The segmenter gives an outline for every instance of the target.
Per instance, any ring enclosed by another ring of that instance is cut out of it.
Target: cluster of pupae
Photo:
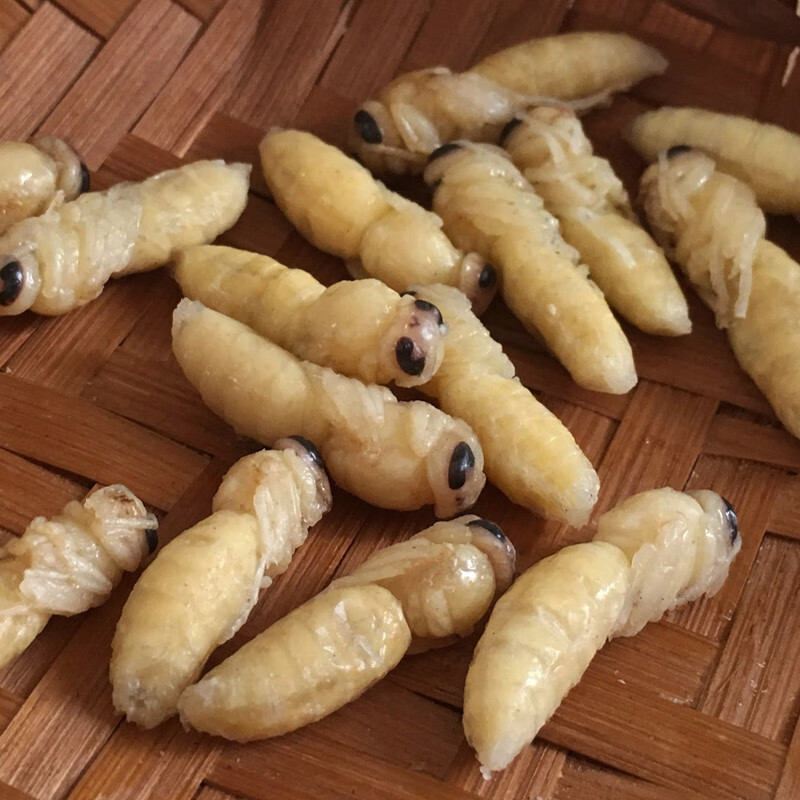
[[[667,67],[657,51],[623,34],[579,33],[534,40],[494,54],[460,75],[439,67],[401,76],[355,113],[351,140],[361,163],[305,131],[271,130],[259,145],[264,174],[273,199],[293,225],[318,248],[342,258],[354,279],[325,287],[311,275],[259,254],[209,244],[241,215],[247,199],[250,166],[206,160],[100,192],[89,192],[89,174],[72,149],[56,138],[0,145],[0,314],[63,314],[96,298],[108,279],[170,263],[186,297],[173,314],[173,350],[182,370],[210,408],[238,431],[271,448],[242,458],[229,470],[214,498],[212,514],[167,544],[139,577],[117,625],[110,671],[115,708],[146,728],[179,714],[185,726],[244,742],[279,735],[320,719],[360,695],[409,653],[444,646],[468,634],[490,612],[465,681],[464,729],[486,775],[504,768],[532,740],[608,638],[633,635],[671,608],[719,590],[741,545],[735,513],[716,492],[656,489],[633,496],[599,518],[593,540],[563,549],[514,579],[515,550],[497,524],[468,514],[487,478],[519,505],[576,526],[586,523],[598,496],[598,476],[566,427],[520,383],[512,363],[478,318],[498,290],[523,325],[542,339],[579,385],[599,392],[626,393],[637,381],[631,347],[611,309],[649,334],[679,336],[691,331],[687,302],[665,256],[675,261],[729,336],[737,358],[792,433],[800,436],[800,265],[766,239],[763,211],[800,214],[800,138],[773,126],[695,109],[659,109],[636,119],[627,138],[652,163],[641,180],[641,203],[655,239],[645,231],[610,163],[595,155],[577,114]],[[24,651],[53,614],[76,614],[104,601],[125,570],[135,570],[157,546],[157,521],[129,489],[116,485],[96,490],[52,519],[36,518],[0,557],[0,665]],[[328,473],[336,484],[373,505],[403,511],[431,505],[442,522],[383,550],[275,623],[201,678],[213,649],[232,637],[332,503]],[[420,173],[434,194],[432,213],[385,187],[367,168],[377,173]],[[439,402],[399,401],[385,384],[415,388]]]

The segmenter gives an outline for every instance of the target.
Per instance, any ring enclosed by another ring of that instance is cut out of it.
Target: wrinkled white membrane
[[[718,327],[726,328],[732,320],[746,316],[752,283],[752,269],[756,249],[766,230],[765,217],[757,204],[752,190],[742,182],[717,171],[714,161],[698,151],[690,151],[670,158],[663,152],[642,178],[642,199],[648,219],[658,239],[669,255],[679,262],[702,298],[715,314]],[[701,209],[693,201],[698,192],[709,184],[713,177],[714,189]]]
[[[147,554],[147,529],[157,529],[157,519],[147,512],[140,500],[124,486],[112,485],[94,492],[82,502],[71,501],[61,514],[49,520],[41,516],[32,520],[22,537],[10,542],[4,550],[7,555],[28,561],[18,590],[22,601],[20,607],[0,610],[2,616],[33,610],[52,614],[75,615],[103,602],[121,576],[122,572],[135,570]]]

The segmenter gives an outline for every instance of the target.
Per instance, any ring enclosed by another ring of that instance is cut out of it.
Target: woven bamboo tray
[[[327,720],[278,740],[242,746],[185,733],[175,721],[147,733],[121,722],[111,708],[107,671],[111,634],[132,580],[126,579],[106,605],[77,619],[56,618],[23,656],[0,673],[0,799],[5,800],[303,798],[523,798],[549,800],[698,800],[702,798],[794,800],[800,796],[800,513],[800,444],[778,426],[762,396],[738,367],[709,314],[692,299],[693,334],[673,341],[630,332],[641,382],[627,397],[613,397],[578,389],[498,304],[487,317],[491,328],[507,347],[523,380],[564,420],[599,470],[602,484],[598,513],[633,492],[664,485],[714,488],[738,509],[745,545],[721,593],[604,649],[536,741],[505,773],[485,784],[460,731],[461,689],[473,642],[407,659],[381,685]],[[56,132],[80,149],[98,187],[145,176],[186,159],[209,156],[254,160],[259,135],[271,125],[297,125],[339,143],[356,103],[400,71],[442,63],[458,69],[501,46],[563,29],[624,29],[654,43],[670,57],[671,69],[586,120],[595,143],[633,188],[642,168],[618,135],[620,126],[643,108],[670,102],[748,114],[800,130],[800,68],[781,86],[796,30],[779,18],[783,0],[688,2],[704,19],[657,0],[422,0],[388,1],[279,0],[0,0],[0,136],[11,139]],[[222,472],[249,448],[206,409],[183,378],[170,353],[170,315],[179,295],[166,271],[116,281],[91,305],[62,318],[6,317],[0,323],[0,535],[19,535],[32,515],[53,513],[96,483],[125,482],[162,517],[162,543],[206,515]],[[218,660],[373,550],[430,524],[430,513],[389,514],[336,492],[333,510]],[[343,265],[308,246],[267,199],[257,170],[248,210],[224,241],[268,253],[330,281],[344,277]],[[487,487],[477,511],[501,524],[517,545],[523,566],[588,535],[536,519]],[[770,235],[800,257],[800,224],[771,219]],[[764,40],[744,32],[757,17]],[[719,27],[708,18],[740,25],[738,30]]]

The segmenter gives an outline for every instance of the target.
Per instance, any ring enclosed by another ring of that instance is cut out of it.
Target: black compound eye
[[[324,461],[320,452],[317,448],[311,441],[304,437],[299,435],[295,435],[290,437],[289,437],[303,446],[309,454],[317,466],[324,470],[325,466]]]
[[[475,459],[473,451],[467,443],[462,441],[454,449],[450,460],[448,472],[448,484],[451,490],[456,490],[462,488],[466,482],[468,473],[475,463]]]
[[[522,120],[518,118],[512,118],[503,128],[500,134],[499,143],[503,145],[508,137],[518,126],[522,124]]]
[[[409,375],[416,376],[420,375],[424,369],[426,361],[424,355],[421,355],[413,340],[407,337],[401,337],[396,344],[395,351],[397,363],[404,372]]]
[[[147,529],[145,532],[148,551],[149,554],[152,554],[157,549],[158,543],[158,533],[156,529]]]
[[[82,161],[80,164],[81,180],[80,193],[84,193],[89,191],[91,187],[91,176],[89,171],[86,165]]]
[[[453,151],[461,149],[462,145],[456,142],[449,142],[438,147],[428,156],[428,163],[429,163]]]
[[[354,116],[354,122],[358,133],[364,142],[371,144],[380,144],[383,140],[383,135],[379,125],[373,116],[363,109],[359,109]]]
[[[731,546],[735,543],[739,535],[738,519],[735,510],[729,501],[723,497],[722,499],[725,506],[725,514],[731,531],[730,538]]]
[[[4,306],[8,306],[14,303],[20,295],[24,285],[24,272],[22,266],[18,260],[10,260],[0,270],[0,305]]]
[[[501,541],[505,541],[506,537],[501,528],[496,524],[484,518],[473,520],[468,523],[468,527],[479,527],[485,529],[498,539]]]
[[[486,264],[482,270],[479,277],[478,282],[479,287],[483,289],[489,288],[495,284],[497,280],[497,270],[490,264]]]
[[[669,148],[666,152],[667,158],[672,158],[681,154],[692,150],[691,146],[684,144],[679,144]]]
[[[438,307],[428,301],[417,299],[415,302],[415,307],[419,310],[425,312],[430,312],[434,313],[438,324],[443,325],[443,318]]]

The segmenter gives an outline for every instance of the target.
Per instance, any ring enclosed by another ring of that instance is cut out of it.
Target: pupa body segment
[[[752,191],[746,184],[718,170],[711,159],[698,151],[689,149],[663,154],[644,174],[641,184],[642,200],[652,228],[681,267],[702,299],[714,312],[719,326],[725,328],[738,361],[764,393],[781,421],[791,433],[800,437],[800,324],[800,266],[784,251],[764,238],[765,220]]]
[[[28,526],[22,536],[9,542],[0,553],[0,665],[6,664],[27,648],[52,615],[75,615],[104,602],[125,571],[134,571],[157,544],[157,521],[130,490],[120,485],[111,485],[92,492],[82,502],[72,501],[54,518],[35,517]]]
[[[271,131],[261,143],[260,149],[265,178],[278,205],[299,231],[318,248],[344,259],[355,278],[374,277],[400,293],[417,283],[442,283],[455,286],[468,295],[479,311],[488,305],[496,290],[496,273],[478,255],[457,250],[442,231],[440,218],[388,189],[373,178],[369,171],[345,154],[308,133],[293,130]]]
[[[658,620],[668,609],[719,590],[741,545],[735,512],[718,494],[707,490],[685,493],[666,488],[636,494],[600,518],[594,541],[565,548],[528,569],[496,605],[477,647],[467,675],[464,700],[464,730],[488,779],[493,771],[504,769],[536,735],[586,669],[597,650],[611,637],[633,635],[649,621]]]
[[[231,637],[243,624],[258,599],[259,591],[287,568],[295,550],[304,543],[307,532],[330,507],[330,491],[324,471],[298,441],[289,439],[276,443],[278,449],[259,452],[239,460],[226,475],[213,501],[213,513],[167,544],[137,582],[123,610],[113,641],[110,673],[115,708],[142,727],[153,727],[175,713],[180,692],[196,679],[213,649]]]
[[[596,500],[599,487],[597,474],[567,428],[515,376],[513,364],[472,311],[466,298],[453,287],[434,285],[415,287],[415,296],[438,305],[449,325],[442,364],[436,375],[419,389],[438,398],[441,407],[449,413],[468,422],[480,439],[484,453],[487,477],[514,502],[528,509],[578,525],[586,521]]]
[[[296,432],[314,442],[324,457],[329,474],[336,483],[370,503],[386,508],[411,509],[433,503],[439,516],[452,516],[474,504],[484,484],[483,455],[477,438],[468,425],[421,401],[399,402],[387,388],[366,384],[298,359],[241,324],[195,302],[185,300],[177,307],[173,324],[173,350],[187,378],[197,388],[208,406],[242,433],[266,444]]]
[[[178,249],[212,240],[235,223],[246,205],[250,167],[242,164],[226,164],[221,161],[200,161],[150,177],[141,183],[121,183],[103,192],[87,193],[70,202],[55,206],[39,217],[22,220],[0,236],[1,315],[19,314],[29,308],[38,313],[52,315],[62,314],[96,299],[110,278],[155,268],[168,262]]]
[[[589,280],[586,268],[580,265],[577,252],[564,241],[559,232],[558,221],[545,209],[542,201],[501,149],[490,146],[460,142],[446,145],[432,155],[425,173],[425,181],[434,188],[434,208],[444,220],[446,232],[460,245],[477,251],[499,268],[503,298],[520,321],[530,330],[540,333],[550,348],[576,381],[587,388],[614,393],[625,393],[635,385],[637,379],[630,345],[597,286]]]
[[[443,355],[445,328],[437,309],[423,306],[410,296],[401,296],[378,280],[372,279],[339,282],[327,288],[305,270],[291,269],[268,257],[227,247],[200,246],[183,251],[178,257],[175,275],[185,295],[242,322],[299,357],[368,383],[387,383],[394,380],[398,385],[410,386],[425,382],[437,371]]]
[[[467,633],[484,616],[494,598],[511,583],[515,551],[498,527],[487,520],[469,516],[437,524],[407,540],[376,552],[349,575],[335,580],[327,589],[260,634],[182,694],[179,705],[183,722],[197,729],[241,741],[267,738],[288,732],[328,715],[357,697],[394,667],[411,646],[416,650],[442,646]]]
[[[375,172],[414,173],[424,170],[426,157],[442,144],[459,139],[496,143],[504,126],[518,113],[535,104],[546,102],[586,109],[607,100],[613,92],[626,89],[643,78],[663,72],[668,64],[657,50],[625,34],[601,32],[578,32],[536,39],[507,48],[489,56],[466,72],[454,73],[444,67],[435,67],[401,75],[380,91],[376,98],[365,102],[355,115],[350,144],[365,164]]]
[[[607,160],[597,157],[576,115],[567,109],[540,107],[525,113],[502,141],[513,161],[542,198],[547,209],[557,217],[564,240],[578,251],[611,306],[645,332],[662,335],[687,334],[691,329],[686,300],[660,248],[640,225],[631,207],[627,193]]]

